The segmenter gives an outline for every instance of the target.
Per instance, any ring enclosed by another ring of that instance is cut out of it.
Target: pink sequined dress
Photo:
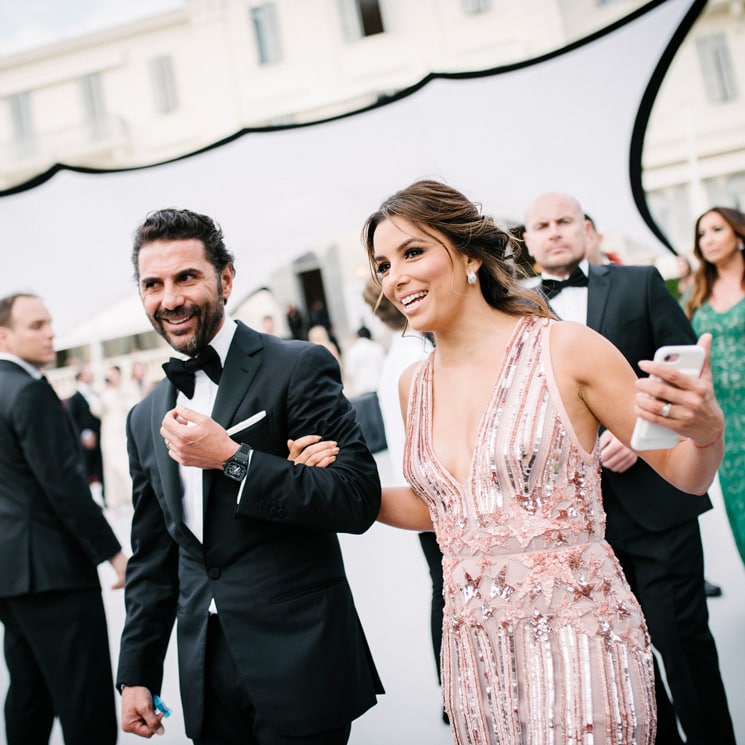
[[[467,484],[460,483],[439,463],[432,444],[433,355],[422,364],[414,379],[410,396],[405,464],[407,480],[428,503],[443,556],[445,607],[442,655],[443,690],[456,745],[650,745],[654,739],[656,719],[652,658],[646,626],[639,606],[604,535],[605,519],[601,501],[599,452],[586,453],[578,441],[562,403],[552,371],[548,340],[553,320],[524,317],[516,325],[486,412],[482,418]]]

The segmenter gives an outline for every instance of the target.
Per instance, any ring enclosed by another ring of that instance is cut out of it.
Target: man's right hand
[[[141,686],[124,686],[121,695],[122,700],[121,707],[121,724],[123,732],[129,732],[145,738],[151,738],[154,734],[162,735],[165,731],[162,721],[163,715],[154,709],[152,695],[148,688]]]
[[[84,429],[81,433],[80,437],[83,448],[87,450],[93,450],[96,446],[96,436],[92,429]]]

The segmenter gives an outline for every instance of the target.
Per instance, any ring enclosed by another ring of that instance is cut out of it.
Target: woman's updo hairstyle
[[[516,239],[497,225],[492,218],[481,214],[480,207],[454,188],[434,180],[420,180],[387,198],[376,212],[368,218],[363,228],[362,237],[374,274],[375,262],[374,236],[378,225],[388,219],[396,217],[406,219],[433,239],[441,243],[443,235],[458,253],[481,261],[478,277],[482,293],[488,304],[497,309],[515,315],[528,313],[551,317],[551,312],[542,297],[521,285],[517,276],[518,268],[512,258],[520,252],[520,245]]]

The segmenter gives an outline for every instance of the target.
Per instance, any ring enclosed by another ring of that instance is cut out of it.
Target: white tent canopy
[[[35,291],[45,298],[61,335],[83,331],[108,338],[148,329],[141,308],[138,317],[130,256],[132,232],[148,211],[171,205],[207,213],[219,221],[237,261],[236,296],[242,296],[267,283],[272,273],[312,247],[360,229],[367,215],[389,194],[421,177],[441,178],[483,204],[486,213],[521,220],[527,201],[540,192],[557,190],[574,194],[600,224],[616,226],[629,240],[662,252],[667,250],[649,218],[640,213],[641,139],[659,81],[659,61],[669,62],[680,26],[688,26],[704,4],[695,0],[668,0],[652,3],[622,23],[544,59],[478,76],[437,76],[387,104],[338,119],[307,126],[247,133],[205,151],[173,162],[129,171],[85,173],[63,168],[38,186],[0,196],[0,234],[3,254],[0,295],[20,290]]]

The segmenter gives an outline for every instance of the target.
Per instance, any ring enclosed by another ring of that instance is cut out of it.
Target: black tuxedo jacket
[[[91,412],[90,406],[84,395],[80,391],[76,391],[66,402],[67,408],[80,434],[87,429],[92,431],[96,438],[96,446],[91,449],[83,449],[84,462],[88,476],[94,476],[103,483],[103,471],[102,454],[100,441],[101,427],[101,420]]]
[[[97,565],[120,551],[120,545],[101,510],[92,499],[83,465],[79,436],[69,415],[49,383],[32,377],[27,371],[12,361],[0,360],[0,568],[0,598],[56,590],[100,588]]]
[[[604,336],[619,349],[638,375],[643,375],[637,364],[642,359],[651,360],[657,348],[664,345],[696,343],[696,337],[684,312],[668,290],[656,268],[649,266],[590,265],[588,276],[588,294],[587,325]],[[708,496],[691,495],[678,490],[659,476],[640,458],[630,470],[620,474],[603,469],[603,489],[611,489],[629,515],[646,530],[653,532],[664,530],[695,518],[712,507]]]
[[[159,431],[164,414],[175,405],[176,389],[165,379],[128,416],[128,444],[133,484],[132,556],[128,568],[126,594],[127,618],[122,638],[117,684],[145,685],[155,692],[160,691],[163,660],[173,622],[176,616],[181,691],[187,736],[198,737],[202,724],[206,633],[210,600],[214,597],[224,633],[255,707],[275,727],[286,734],[301,735],[343,726],[372,706],[381,687],[356,611],[346,576],[336,532],[362,533],[374,522],[380,506],[380,485],[375,462],[365,445],[351,406],[343,396],[338,364],[327,350],[318,345],[260,334],[239,322],[225,364],[212,415],[226,429],[264,410],[267,416],[232,438],[255,448],[240,502],[236,504],[239,486],[218,470],[204,471],[204,537],[201,545],[183,522],[182,493],[177,465],[169,456]],[[287,439],[315,433],[338,442],[341,451],[332,467],[325,469],[295,466],[287,460]]]

